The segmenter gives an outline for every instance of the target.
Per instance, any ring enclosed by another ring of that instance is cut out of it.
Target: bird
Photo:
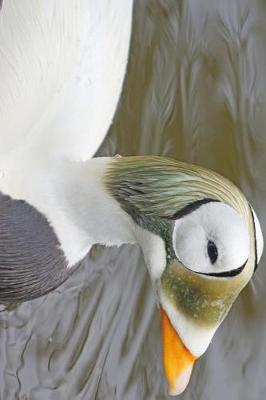
[[[216,331],[228,313],[234,301],[253,276],[263,252],[263,235],[256,213],[243,194],[235,185],[217,173],[199,166],[159,156],[133,156],[93,157],[106,136],[119,103],[129,57],[134,0],[104,0],[97,2],[82,0],[77,2],[29,1],[3,1],[0,17],[0,73],[1,77],[0,110],[0,303],[28,301],[46,294],[58,287],[73,273],[94,245],[117,246],[127,243],[139,245],[143,253],[160,310],[162,330],[163,362],[170,395],[182,394],[188,384],[195,361],[206,351]]]

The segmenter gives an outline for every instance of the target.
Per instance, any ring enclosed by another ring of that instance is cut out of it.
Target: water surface
[[[266,118],[266,3],[262,0],[186,0],[135,0],[132,40],[127,74],[119,106],[110,132],[98,155],[160,154],[199,164],[218,171],[239,185],[255,208],[262,223],[262,229],[266,228],[266,138],[265,134]],[[0,312],[0,400],[161,400],[168,399],[161,361],[160,321],[145,264],[138,248],[133,246],[123,246],[119,249],[105,249],[98,246],[66,283],[54,292],[44,297]],[[189,387],[179,400],[261,400],[265,398],[266,386],[266,273],[264,257],[252,282],[244,291],[216,335],[209,349],[196,366]]]

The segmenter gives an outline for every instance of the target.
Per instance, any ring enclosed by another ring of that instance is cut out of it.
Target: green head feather
[[[189,204],[199,200],[208,198],[214,200],[223,201],[238,210],[242,214],[250,213],[247,201],[239,189],[229,181],[218,174],[198,166],[177,161],[169,158],[154,156],[140,156],[136,157],[123,157],[115,159],[111,162],[109,167],[105,175],[105,183],[108,189],[124,208],[128,210],[135,210],[136,213],[165,218],[170,218]]]
[[[124,157],[113,159],[110,164],[104,177],[104,182],[108,190],[121,206],[134,220],[141,227],[158,235],[164,239],[167,256],[166,267],[161,278],[160,287],[174,306],[195,322],[206,325],[214,325],[222,320],[229,310],[232,303],[253,274],[255,259],[255,232],[251,209],[246,199],[240,190],[232,183],[218,174],[204,168],[163,157],[151,156],[142,156],[138,157]],[[250,235],[250,257],[243,271],[240,275],[227,279],[209,279],[185,268],[177,262],[172,244],[172,234],[175,220],[178,214],[196,202],[207,201],[205,199],[224,202],[239,212],[246,224]]]

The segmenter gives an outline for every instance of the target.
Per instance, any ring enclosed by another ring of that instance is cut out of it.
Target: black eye
[[[218,251],[216,246],[214,242],[210,240],[209,239],[207,246],[208,255],[212,264],[214,264],[216,261],[218,257]]]

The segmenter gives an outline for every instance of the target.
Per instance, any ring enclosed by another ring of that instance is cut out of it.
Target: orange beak
[[[160,310],[161,314],[162,330],[163,352],[163,360],[166,377],[168,382],[169,390],[169,395],[177,395],[182,393],[185,389],[189,381],[194,363],[196,358],[185,346],[174,328],[171,323],[166,313],[161,306]]]

